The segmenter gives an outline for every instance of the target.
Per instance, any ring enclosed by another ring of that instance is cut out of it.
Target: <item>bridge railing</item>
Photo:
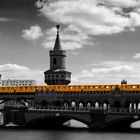
[[[55,107],[51,106],[45,107],[35,106],[37,107],[32,107],[28,109],[31,110],[50,110],[54,111],[52,110],[56,111],[54,110],[65,111],[89,111],[92,109],[88,108],[82,108],[74,107],[76,108],[70,107]]]
[[[40,106],[33,106],[31,107],[27,107],[27,110],[39,110],[54,111],[76,111],[91,112],[95,112],[110,113],[140,113],[140,109],[136,108],[137,109],[132,108],[128,109],[130,108],[103,108],[87,107],[71,107],[59,106],[61,107],[55,106],[48,106],[44,107]],[[2,110],[7,107],[8,107],[10,106],[9,105],[8,106],[4,105],[6,106],[0,106],[0,110]],[[21,108],[22,106],[16,105],[18,106],[14,106],[16,109],[17,108]],[[9,107],[12,107],[13,107],[13,106],[12,106]]]
[[[140,113],[140,109],[136,109],[132,108],[131,109],[127,108],[112,108],[105,110],[108,112],[106,113],[118,112],[131,113]]]
[[[77,107],[73,108],[74,107],[59,107],[49,106],[45,107],[37,106],[33,106],[35,107],[30,107],[29,110],[41,110],[56,111],[79,111],[92,112],[96,112],[111,113],[140,113],[140,109],[135,109],[131,108],[133,109],[125,108],[107,108],[105,109],[101,108],[97,108],[91,107],[93,108],[85,107],[81,108]]]

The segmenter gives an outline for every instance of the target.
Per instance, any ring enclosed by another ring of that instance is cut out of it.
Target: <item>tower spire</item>
[[[54,47],[54,51],[58,51],[62,50],[61,43],[59,35],[60,25],[58,25],[56,26],[57,30],[57,34],[55,43]]]
[[[57,30],[57,34],[55,42],[54,49],[49,51],[50,57],[50,69],[44,72],[45,79],[45,83],[49,85],[68,85],[71,81],[71,72],[67,71],[66,70],[65,62],[66,56],[66,51],[64,50],[62,50],[61,46],[61,42],[59,36],[59,32],[60,26],[58,25],[56,26]]]

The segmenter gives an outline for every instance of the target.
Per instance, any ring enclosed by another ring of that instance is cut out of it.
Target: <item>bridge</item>
[[[23,127],[30,126],[34,126],[43,125],[51,127],[52,126],[58,127],[62,126],[67,121],[74,119],[84,123],[91,129],[104,128],[109,128],[113,129],[122,128],[129,128],[130,124],[140,119],[140,84],[127,84],[127,81],[123,80],[120,84],[112,84],[86,85],[68,85],[71,81],[71,72],[67,71],[65,65],[66,51],[62,49],[61,43],[59,35],[60,27],[61,26],[57,25],[57,34],[55,44],[53,50],[50,50],[50,69],[44,72],[44,81],[48,86],[0,86],[0,104],[5,104],[0,110],[3,115],[3,126],[5,126],[11,122]],[[8,106],[7,102],[11,102]],[[13,105],[11,104],[16,103]]]
[[[0,104],[4,104],[4,107],[0,109],[0,113],[1,111],[3,113],[4,121],[3,125],[5,126],[11,122],[23,127],[30,126],[46,125],[46,127],[62,127],[64,123],[72,119],[79,121],[87,125],[91,129],[104,128],[117,129],[119,128],[128,129],[132,123],[138,121],[140,118],[140,86],[135,84],[131,85],[123,84],[119,84],[117,85],[68,85],[42,86],[27,87],[29,86],[13,87],[0,87],[0,100],[1,100]],[[13,106],[11,105],[9,106],[5,103],[9,101],[13,101],[17,103]]]

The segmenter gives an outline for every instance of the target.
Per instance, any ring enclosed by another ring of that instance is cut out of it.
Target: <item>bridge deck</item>
[[[33,95],[38,92],[45,92],[49,93],[62,92],[92,92],[96,91],[99,92],[108,91],[108,92],[116,90],[127,92],[132,91],[132,92],[134,91],[139,92],[140,90],[140,84],[109,84],[111,85],[101,84],[103,85],[99,84],[101,85],[58,85],[36,86],[1,86],[0,89],[0,95],[7,94],[24,94]]]

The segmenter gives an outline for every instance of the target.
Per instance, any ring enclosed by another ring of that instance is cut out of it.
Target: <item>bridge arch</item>
[[[71,103],[71,108],[75,108],[77,105],[76,101],[74,100],[72,100]]]
[[[12,99],[13,98],[9,99],[11,98],[7,98],[5,99],[1,99],[0,105],[1,104],[8,102],[6,103],[14,101],[13,102],[13,104],[16,103],[19,105],[20,104],[24,106],[27,106],[31,103],[26,100]],[[10,105],[12,105],[11,103]]]
[[[68,108],[70,107],[70,102],[68,101],[63,101],[62,106],[67,109]]]
[[[90,109],[93,107],[93,106],[91,102],[87,102],[86,105],[87,108]]]
[[[128,100],[126,102],[125,100],[124,107],[125,108],[132,108],[132,101]]]
[[[99,101],[95,101],[94,103],[94,107],[95,109],[99,109],[100,108],[100,104]]]
[[[36,128],[36,126],[38,127],[42,125],[43,127],[46,123],[46,126],[50,127],[48,128],[53,127],[62,127],[64,123],[71,120],[75,120],[84,124],[88,126],[90,126],[90,120],[87,119],[87,120],[83,117],[82,119],[80,114],[80,116],[74,116],[71,114],[61,114],[60,117],[57,113],[57,115],[50,116],[52,115],[48,116],[50,115],[43,115],[43,117],[41,113],[39,117],[37,114],[37,117],[33,119],[31,119],[28,121],[26,121],[25,126],[27,127],[29,126],[30,128],[30,126],[34,128],[34,125]]]
[[[138,119],[138,116],[137,116],[127,116],[129,117],[121,118],[118,117],[118,119],[114,118],[116,119],[109,121],[106,125],[107,128],[112,129],[118,129],[116,130],[125,129],[130,129],[131,128],[131,124],[132,124],[140,119]]]
[[[78,107],[81,109],[85,107],[86,105],[86,103],[82,100],[81,99],[78,103],[78,104],[77,108]]]
[[[139,111],[140,109],[140,102],[139,102],[137,107],[138,109]]]
[[[93,106],[93,102],[91,100],[87,100],[85,103],[87,107],[88,105],[89,104],[92,108]]]
[[[108,109],[109,107],[109,101],[107,100],[105,101],[103,101],[102,108],[104,109]]]
[[[133,109],[136,109],[137,107],[137,103],[135,101],[133,104]]]

